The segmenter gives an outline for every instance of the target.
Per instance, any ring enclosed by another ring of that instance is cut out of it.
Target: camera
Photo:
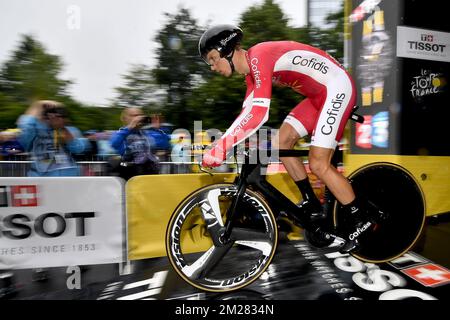
[[[66,118],[67,114],[66,110],[62,107],[54,107],[44,106],[43,114],[42,114],[45,119],[48,119],[48,115],[51,114],[53,114],[64,118],[65,116]]]
[[[142,117],[140,121],[141,126],[142,125],[146,125],[151,123],[151,118],[148,116],[146,115]]]

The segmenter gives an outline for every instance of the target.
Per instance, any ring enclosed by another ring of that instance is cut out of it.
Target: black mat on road
[[[364,263],[348,255],[342,256],[332,248],[317,249],[302,241],[293,241],[280,244],[272,263],[262,277],[246,288],[227,294],[216,294],[203,292],[187,284],[173,271],[165,257],[131,262],[130,270],[118,265],[95,265],[72,268],[46,268],[47,278],[40,281],[32,281],[37,275],[31,270],[14,270],[14,287],[16,291],[3,299],[56,300],[167,300],[171,299],[186,300],[345,300],[361,299],[363,300],[428,299],[446,300],[450,295],[450,272],[445,268],[412,251],[394,262],[376,265]]]

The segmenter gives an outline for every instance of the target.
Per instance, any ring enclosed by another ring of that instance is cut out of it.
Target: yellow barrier
[[[134,260],[165,256],[165,238],[166,228],[171,215],[181,201],[191,193],[204,186],[216,183],[232,183],[236,175],[229,173],[217,173],[212,176],[205,174],[164,175],[139,176],[132,179],[126,184],[128,228],[128,256],[130,260]],[[431,215],[450,211],[450,157],[431,157],[380,155],[346,155],[346,162],[345,171],[347,175],[366,164],[376,162],[390,162],[400,165],[410,172],[417,180],[425,196],[427,215]],[[300,192],[288,174],[283,173],[268,175],[267,180],[278,189],[292,201],[296,202],[300,201]]]
[[[130,260],[134,260],[164,256],[166,255],[165,246],[165,234],[167,225],[171,215],[178,205],[184,198],[197,189],[214,183],[233,182],[235,174],[222,174],[211,176],[207,174],[161,175],[137,176],[128,181],[126,186],[127,202],[128,232],[128,256]],[[268,175],[267,180],[284,194],[292,201],[298,202],[300,198],[300,194],[296,186],[288,174],[284,173]]]

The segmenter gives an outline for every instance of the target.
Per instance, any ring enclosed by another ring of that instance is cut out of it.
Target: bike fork
[[[224,231],[224,232],[222,236],[222,241],[227,242],[230,238],[233,226],[233,222],[236,215],[237,208],[238,204],[243,196],[245,192],[247,184],[244,180],[240,180],[237,187],[237,193],[228,209],[226,214],[227,220],[225,224]]]
[[[226,221],[224,226],[223,224],[220,215],[219,209],[217,207],[215,210],[211,207],[211,203],[206,203],[200,206],[202,216],[206,224],[207,229],[210,235],[214,245],[217,247],[221,247],[229,244],[230,237],[233,225],[233,221],[235,217],[239,201],[240,201],[244,193],[245,193],[246,185],[245,181],[240,180],[237,185],[237,191],[236,196],[233,197],[232,202],[226,213]],[[214,195],[214,197],[218,197],[220,195]]]

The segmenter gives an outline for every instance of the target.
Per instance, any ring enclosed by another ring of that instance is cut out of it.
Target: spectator
[[[21,130],[18,140],[25,150],[29,152],[34,162],[33,162],[27,176],[35,177],[80,176],[80,170],[71,154],[80,154],[89,150],[89,144],[87,139],[81,137],[81,133],[76,127],[66,126],[67,120],[67,113],[65,107],[59,102],[47,100],[41,100],[33,103],[29,108],[24,115],[20,116],[18,120],[18,125]],[[45,281],[48,276],[47,269],[33,269],[32,276],[33,281]]]
[[[41,100],[32,104],[25,114],[18,119],[18,125],[21,130],[18,140],[26,151],[30,152],[33,162],[27,176],[76,176],[80,175],[80,171],[75,161],[71,154],[79,154],[89,150],[89,145],[87,139],[82,138],[79,130],[76,127],[66,126],[67,118],[67,113],[65,107],[59,102],[47,100]]]
[[[0,158],[4,160],[17,160],[15,157],[24,151],[23,148],[17,139],[20,130],[14,129],[8,129],[0,133]]]
[[[149,138],[151,145],[153,154],[156,155],[159,161],[165,162],[169,161],[170,153],[171,149],[170,136],[166,132],[162,130],[161,125],[161,120],[162,116],[158,114],[153,114],[151,117],[151,122],[149,126],[144,127],[146,133]],[[170,166],[164,166],[161,171],[161,173],[169,173]]]
[[[176,168],[175,173],[189,173],[189,165],[191,161],[191,144],[187,141],[184,134],[179,134],[176,138],[172,148],[171,157],[171,161],[176,163],[174,168]]]
[[[89,150],[81,155],[76,156],[75,159],[78,161],[95,161],[97,157],[98,152],[97,137],[97,131],[95,130],[88,130],[84,132],[83,133],[83,137],[87,139],[89,146]]]
[[[163,151],[167,155],[170,151],[171,148],[170,137],[161,127],[161,116],[157,114],[153,114],[151,117],[151,122],[150,126],[146,126],[145,128],[148,135],[153,138],[153,147],[156,153],[159,151]]]
[[[155,174],[159,173],[159,164],[158,160],[152,152],[151,147],[151,143],[148,137],[142,127],[149,123],[149,118],[145,115],[141,109],[134,107],[128,107],[122,112],[121,119],[125,126],[121,128],[112,135],[110,139],[111,145],[118,153],[121,157],[118,165],[113,165],[113,169],[117,175],[127,180],[136,175]]]
[[[80,168],[81,166],[81,175],[86,176],[97,176],[101,175],[104,168],[101,164],[97,162],[99,159],[98,155],[99,149],[98,150],[97,131],[95,130],[88,130],[83,132],[83,135],[87,140],[90,146],[88,151],[81,155],[75,156],[76,161],[82,162]]]
[[[101,160],[104,160],[113,155],[117,153],[116,152],[115,149],[111,146],[110,139],[113,132],[113,131],[109,130],[97,133],[97,145],[98,149],[97,158]]]

